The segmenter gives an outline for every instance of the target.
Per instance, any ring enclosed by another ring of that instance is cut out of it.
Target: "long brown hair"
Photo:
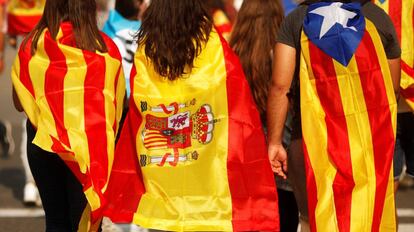
[[[277,33],[284,16],[283,8],[279,0],[245,0],[242,5],[238,14],[237,19],[232,32],[230,40],[230,45],[239,57],[254,98],[261,115],[265,115],[268,90],[272,74],[272,61],[271,52],[276,43]]]
[[[31,50],[33,54],[36,50],[38,41],[44,29],[48,29],[53,39],[55,39],[59,31],[60,25],[63,21],[67,21],[71,23],[73,28],[75,42],[77,47],[83,50],[107,52],[107,48],[103,38],[102,37],[97,26],[96,13],[96,4],[95,0],[46,0],[44,11],[42,16],[39,22],[33,30],[28,35],[23,43],[24,47],[30,37],[32,40]]]
[[[138,40],[139,46],[145,46],[145,55],[152,61],[155,71],[160,75],[170,80],[175,80],[185,73],[193,68],[193,61],[198,56],[201,51],[203,46],[208,40],[212,27],[212,21],[208,11],[203,0],[152,0],[144,14],[141,27],[138,33]]]

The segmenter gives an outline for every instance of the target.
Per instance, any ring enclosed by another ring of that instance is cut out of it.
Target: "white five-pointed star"
[[[347,24],[348,20],[354,18],[356,15],[356,13],[347,10],[340,7],[344,4],[343,3],[337,2],[335,2],[328,6],[326,6],[320,7],[308,13],[311,13],[319,15],[324,17],[320,32],[319,39],[320,39],[337,23],[339,23],[344,28],[348,28],[357,31],[357,30],[354,26],[348,27]]]

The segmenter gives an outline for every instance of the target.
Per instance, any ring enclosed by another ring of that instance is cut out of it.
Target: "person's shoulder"
[[[292,21],[296,21],[302,18],[302,20],[305,16],[307,11],[308,5],[302,4],[300,5],[299,5],[286,16],[286,19]]]
[[[371,2],[367,2],[367,3],[363,5],[362,10],[364,16],[375,23],[378,22],[376,23],[390,22],[390,19],[387,13],[381,8],[375,4]]]
[[[381,8],[375,4],[371,2],[367,2],[362,8],[362,11],[365,17],[371,21],[372,21],[375,26],[377,30],[382,31],[386,33],[390,33],[393,31],[393,27],[394,27],[391,19],[387,13]]]

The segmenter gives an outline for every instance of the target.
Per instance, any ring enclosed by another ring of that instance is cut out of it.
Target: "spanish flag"
[[[131,78],[132,96],[130,100],[130,109],[117,146],[112,176],[106,193],[111,201],[105,213],[115,222],[132,222],[143,227],[169,231],[279,231],[279,222],[276,187],[268,158],[264,135],[259,115],[238,59],[218,33],[214,29],[201,53],[194,61],[194,68],[182,77],[172,82],[167,80],[156,73],[151,62],[145,55],[145,48],[141,47],[137,51]]]
[[[388,13],[394,24],[401,46],[402,50],[401,59],[401,73],[400,92],[402,97],[399,101],[405,101],[410,107],[414,112],[414,0],[375,0],[375,3]]]
[[[374,25],[361,14],[359,3],[344,4],[324,2],[310,5],[305,18],[301,41],[300,82],[301,108],[308,195],[309,218],[312,231],[330,232],[367,231],[396,231],[395,208],[394,204],[392,163],[395,139],[397,106],[386,56],[378,33]]]
[[[63,23],[55,41],[51,36],[50,32],[46,29],[39,38],[38,47],[35,53],[31,55],[31,40],[21,46],[12,70],[12,82],[21,103],[30,121],[37,129],[33,143],[44,150],[55,153],[61,157],[79,180],[82,185],[92,213],[91,221],[96,222],[101,216],[102,209],[106,202],[103,195],[106,190],[112,167],[114,156],[115,137],[122,112],[122,107],[125,91],[125,86],[121,64],[121,58],[115,45],[110,38],[102,34],[109,50],[109,53],[92,52],[76,48],[71,23]]]
[[[212,15],[213,19],[214,26],[216,27],[217,32],[221,34],[226,41],[229,41],[231,32],[232,30],[232,25],[229,19],[223,10],[217,9],[215,10],[214,10]]]
[[[8,30],[8,34],[13,35],[24,35],[28,33],[33,29],[40,19],[43,13],[43,9],[45,4],[45,0],[10,0],[8,4],[7,14]]]

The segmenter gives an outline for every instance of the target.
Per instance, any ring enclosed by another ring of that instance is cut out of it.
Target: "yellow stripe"
[[[389,177],[386,194],[385,197],[383,214],[382,215],[380,227],[380,232],[392,232],[396,231],[397,227],[396,223],[395,212],[396,207],[395,207],[394,186],[394,180],[393,169],[391,166],[391,170],[389,176]],[[393,209],[395,210],[390,210]]]
[[[12,69],[11,74],[12,79],[13,87],[17,94],[21,104],[23,107],[27,116],[31,119],[32,123],[36,125],[38,124],[38,108],[36,104],[36,101],[30,92],[23,84],[20,80],[20,61],[18,56],[16,56]]]
[[[230,21],[223,11],[219,10],[216,10],[214,13],[213,17],[214,25],[219,26],[221,26],[225,24],[229,24],[230,22]]]
[[[383,3],[382,4],[379,0],[375,0],[375,4],[379,6],[381,8],[387,13],[388,13],[389,9],[389,0],[387,0]],[[404,1],[406,0],[402,0]]]
[[[120,72],[118,82],[117,91],[115,91],[115,79],[119,70],[122,70],[120,62],[114,58],[110,57],[108,53],[102,54],[105,59],[106,68],[105,77],[105,88],[104,92],[105,104],[105,114],[107,121],[106,125],[106,129],[108,160],[108,167],[107,171],[108,173],[107,180],[102,190],[102,192],[106,190],[112,168],[114,158],[115,142],[115,133],[113,129],[114,124],[118,125],[121,115],[122,117],[123,101],[123,97],[125,93],[125,80],[122,72]],[[117,102],[116,109],[114,104],[115,100]]]
[[[338,83],[344,111],[346,118],[350,148],[353,176],[355,183],[352,195],[351,215],[350,224],[350,231],[370,231],[371,229],[374,209],[376,188],[376,183],[375,178],[369,178],[376,176],[371,130],[363,92],[360,79],[358,68],[355,57],[353,57],[347,68],[334,60],[335,71],[338,77]],[[349,98],[350,93],[358,98]]]
[[[395,136],[396,129],[397,105],[391,76],[387,60],[383,46],[381,46],[381,40],[379,35],[373,23],[367,20],[367,28],[370,32],[371,37],[377,53],[383,76],[384,84],[389,104],[390,104],[390,110],[393,130]],[[387,190],[385,198],[383,214],[381,220],[380,231],[395,231],[396,225],[395,212],[388,209],[395,209],[394,197],[393,176],[393,170],[391,166],[390,176],[388,183]]]
[[[19,5],[20,0],[10,0],[8,4],[8,13],[17,16],[39,16],[43,14],[43,9],[45,4],[45,0],[36,0],[36,6],[33,8],[28,8],[30,9],[23,8],[20,6]]]
[[[77,161],[80,169],[82,173],[85,173],[90,165],[89,149],[87,136],[85,132],[84,103],[84,88],[83,88],[87,70],[87,66],[84,60],[83,53],[80,53],[78,49],[58,43],[58,46],[66,58],[67,72],[64,81],[64,124],[68,131],[67,131],[70,144],[70,148],[73,153],[76,154],[75,158]],[[62,36],[62,32],[60,29],[57,39]]]
[[[85,191],[84,192],[85,195],[87,199],[88,203],[93,211],[94,211],[100,208],[101,204],[100,199],[98,195],[93,188],[92,186]]]
[[[384,84],[389,104],[390,104],[390,110],[392,119],[392,123],[394,134],[396,133],[396,120],[397,104],[392,81],[391,74],[389,69],[388,62],[383,46],[378,46],[382,44],[381,41],[380,37],[373,23],[368,20],[366,20],[366,24],[367,28],[371,33],[370,34],[373,42],[375,46],[376,52],[378,55],[378,59],[381,67],[382,75],[383,73]]]
[[[414,1],[412,0],[403,0],[403,5],[401,15],[402,19],[401,36],[401,46],[402,50],[401,59],[411,67],[414,67],[414,30],[413,19]]]
[[[317,190],[317,198],[318,200],[315,212],[316,227],[318,231],[327,231],[334,232],[338,231],[335,207],[332,187],[336,173],[336,167],[330,162],[327,150],[327,130],[325,120],[325,114],[318,96],[310,61],[309,47],[309,43],[306,35],[302,31],[302,49],[300,71],[300,87],[301,105],[306,106],[306,109],[302,109],[302,123],[303,135],[308,151],[311,165],[314,172]],[[318,138],[317,140],[313,138]]]
[[[227,175],[228,125],[228,114],[226,80],[227,75],[221,42],[216,32],[212,32],[207,45],[195,61],[191,74],[173,82],[166,81],[156,74],[146,58],[143,49],[139,50],[135,57],[135,63],[138,73],[134,80],[134,91],[131,95],[140,110],[141,101],[146,101],[150,107],[162,104],[168,105],[173,102],[184,103],[196,99],[195,105],[190,105],[179,112],[189,111],[193,114],[204,104],[210,104],[215,119],[222,119],[214,125],[213,139],[208,145],[202,145],[196,139],[191,140],[192,148],[180,149],[180,153],[196,151],[200,154],[198,159],[185,164],[179,163],[175,168],[167,164],[163,167],[151,165],[142,168],[146,193],[142,196],[137,212],[134,216],[134,223],[147,227],[170,231],[199,231],[203,230],[218,231],[232,231],[232,205]],[[166,117],[170,115],[146,111],[142,115],[144,120],[136,138],[138,154],[159,156],[167,153],[173,153],[173,149],[167,149],[158,151],[145,149],[141,135],[145,122],[145,116],[149,114],[159,117]],[[188,175],[188,173],[195,173],[195,175]],[[206,223],[206,218],[210,219]]]
[[[35,137],[33,143],[37,145],[43,149],[48,151],[53,152],[51,149],[53,142],[50,137],[58,138],[56,128],[55,121],[47,100],[45,96],[45,82],[46,72],[48,68],[50,63],[44,47],[45,39],[44,41],[45,32],[43,32],[39,39],[38,44],[38,48],[36,54],[32,58],[29,63],[29,69],[30,77],[32,80],[36,98],[36,104],[39,109],[39,113],[38,118],[39,118],[38,125],[35,125],[38,129]]]

